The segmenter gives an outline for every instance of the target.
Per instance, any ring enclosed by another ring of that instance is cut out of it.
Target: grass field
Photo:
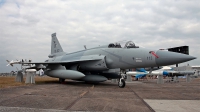
[[[0,88],[3,88],[15,86],[20,86],[31,85],[29,84],[25,84],[25,79],[26,81],[25,77],[23,82],[16,82],[15,80],[15,76],[11,76],[9,77],[0,77]],[[45,76],[43,77],[35,76],[35,83],[38,84],[44,83],[55,82],[55,81],[58,82],[58,78],[53,78]]]

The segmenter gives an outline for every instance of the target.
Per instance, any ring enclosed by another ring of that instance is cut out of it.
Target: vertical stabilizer
[[[50,36],[52,36],[51,47],[51,54],[62,52],[63,52],[63,50],[56,36],[56,33],[54,33]]]
[[[63,50],[56,36],[56,33],[54,33],[50,36],[52,36],[51,45],[51,55],[50,53],[49,58],[52,58],[59,55],[62,55],[66,52],[63,52]]]

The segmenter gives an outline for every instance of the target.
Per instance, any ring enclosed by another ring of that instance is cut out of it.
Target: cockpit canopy
[[[139,46],[136,46],[132,41],[128,41],[127,43],[126,41],[124,47],[120,46],[123,44],[124,44],[124,42],[122,43],[117,42],[115,43],[110,43],[108,46],[108,48],[139,48]]]

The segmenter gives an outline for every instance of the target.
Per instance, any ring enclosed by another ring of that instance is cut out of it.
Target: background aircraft
[[[143,78],[147,76],[148,75],[168,75],[168,72],[164,71],[160,69],[161,70],[151,71],[149,67],[149,69],[141,68],[136,68],[136,71],[128,71],[126,74],[130,75],[135,76],[136,80],[140,78]]]
[[[59,78],[59,82],[63,82],[67,79],[69,79],[90,82],[101,82],[105,81],[109,79],[119,79],[118,86],[122,88],[125,87],[125,83],[124,79],[126,76],[126,69],[146,67],[154,67],[168,65],[185,62],[190,60],[195,59],[195,57],[183,54],[165,51],[159,50],[151,50],[143,48],[136,46],[133,42],[129,41],[124,44],[126,45],[122,47],[120,43],[112,43],[107,45],[89,49],[87,49],[71,53],[65,53],[62,48],[56,36],[56,33],[53,33],[52,36],[51,49],[51,53],[48,57],[50,58],[43,62],[22,62],[19,64],[35,64],[35,67],[29,67],[32,68],[39,69],[43,67],[44,68],[44,74],[49,75],[47,76]]]
[[[22,62],[17,60],[15,61],[11,60],[13,61],[6,60],[8,63],[7,67],[8,66],[10,65],[13,66],[13,64],[20,64]]]
[[[163,70],[167,72],[168,74],[166,75],[171,77],[176,76],[180,76],[189,75],[193,75],[197,72],[191,68],[192,69],[178,69],[182,67],[163,67]]]
[[[136,71],[130,71],[126,73],[129,75],[135,76],[136,79],[146,77],[148,75],[162,75],[171,77],[178,76],[190,75],[194,75],[197,71],[191,69],[189,70],[184,69],[186,70],[180,70],[176,69],[181,67],[172,67],[174,68],[167,66],[162,67],[161,69],[150,72],[143,68],[137,68]]]

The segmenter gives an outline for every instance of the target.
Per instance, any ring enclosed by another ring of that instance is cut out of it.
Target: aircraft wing
[[[101,60],[99,59],[90,59],[86,60],[76,60],[64,61],[60,61],[46,62],[26,62],[20,64],[63,64],[70,63],[83,62],[92,61]]]
[[[105,58],[105,56],[103,55],[90,55],[86,56],[76,57],[69,59],[60,59],[60,61],[56,61],[55,59],[55,61],[53,60],[42,62],[23,62],[20,64],[69,64],[73,63],[86,62],[93,61],[104,60]]]

